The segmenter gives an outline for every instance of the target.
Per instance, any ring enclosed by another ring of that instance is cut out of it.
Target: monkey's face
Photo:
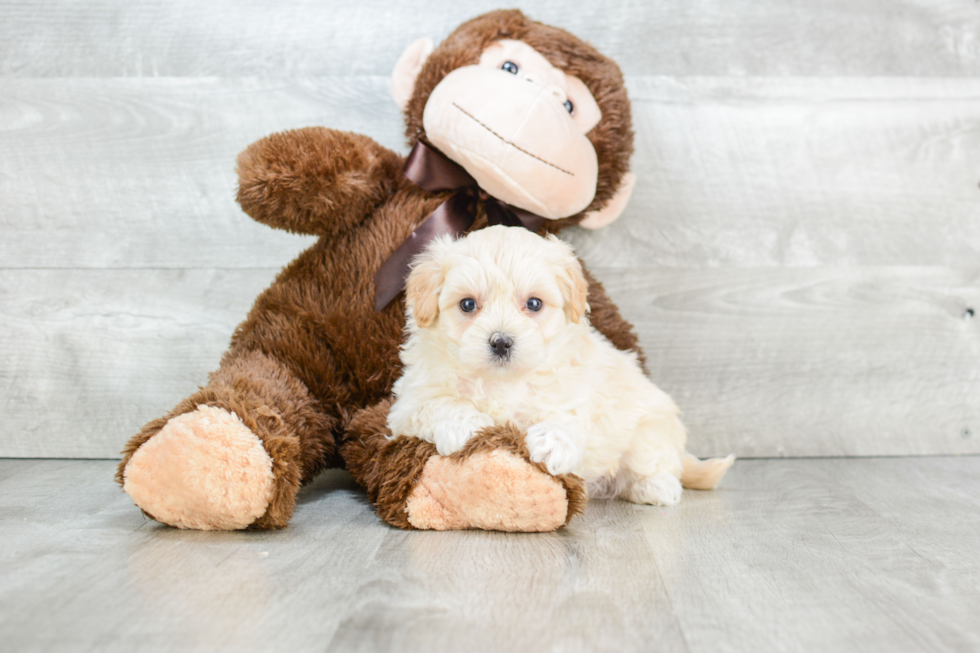
[[[424,107],[423,126],[430,142],[466,169],[486,192],[503,201],[547,218],[558,219],[574,215],[587,207],[595,196],[598,174],[597,154],[585,134],[602,120],[599,106],[583,82],[555,67],[533,48],[521,41],[503,40],[495,42],[484,50],[478,64],[457,68],[444,77],[433,90]]]

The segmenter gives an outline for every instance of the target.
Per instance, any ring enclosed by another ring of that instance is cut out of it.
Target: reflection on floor
[[[114,461],[0,460],[0,640],[8,651],[246,651],[575,650],[590,651],[855,650],[975,650],[980,647],[980,457],[933,458],[740,460],[717,492],[688,492],[679,507],[667,509],[597,501],[560,533],[404,532],[384,526],[347,474],[330,471],[304,490],[292,526],[280,532],[207,533],[174,530],[145,519],[112,482]]]

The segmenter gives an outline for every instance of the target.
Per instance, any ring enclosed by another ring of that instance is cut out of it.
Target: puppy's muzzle
[[[505,360],[509,359],[514,342],[513,337],[503,333],[498,332],[491,335],[489,342],[492,357],[498,360]]]

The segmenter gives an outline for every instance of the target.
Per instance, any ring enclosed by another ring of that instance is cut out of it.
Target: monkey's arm
[[[273,134],[253,143],[237,157],[237,171],[239,179],[238,202],[250,217],[267,225],[296,233],[335,237],[357,225],[391,194],[398,178],[403,159],[366,136],[319,127],[311,127]]]

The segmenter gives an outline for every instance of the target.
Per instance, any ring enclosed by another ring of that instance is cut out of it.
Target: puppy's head
[[[467,370],[518,374],[532,370],[548,360],[549,347],[572,324],[582,322],[587,310],[587,285],[581,266],[570,247],[553,236],[542,238],[522,228],[496,226],[477,231],[459,240],[437,239],[416,259],[406,284],[410,331],[422,334],[436,341]]]

